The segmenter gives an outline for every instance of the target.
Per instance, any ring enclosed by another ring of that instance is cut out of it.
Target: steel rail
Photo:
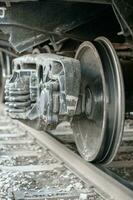
[[[62,161],[63,161],[68,168],[73,171],[73,173],[77,175],[80,179],[88,185],[90,186],[90,184],[99,191],[103,193],[104,194],[103,196],[107,195],[107,199],[122,200],[132,200],[133,198],[133,191],[132,191],[123,185],[115,179],[104,172],[92,164],[85,161],[78,155],[73,152],[47,133],[38,131],[26,125],[21,122],[16,120],[15,123],[17,124],[18,128],[21,127],[34,137],[35,137],[38,143],[43,147],[43,146],[47,148],[57,157]]]

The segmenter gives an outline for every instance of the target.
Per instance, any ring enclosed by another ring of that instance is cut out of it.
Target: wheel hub
[[[91,118],[92,113],[93,99],[92,93],[90,89],[89,88],[88,86],[85,91],[85,113],[89,119],[90,118]]]

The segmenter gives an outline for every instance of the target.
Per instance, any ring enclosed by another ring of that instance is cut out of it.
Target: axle
[[[131,73],[126,73],[125,62],[121,65],[116,53],[111,43],[105,37],[98,37],[93,43],[89,42],[82,43],[77,51],[75,58],[71,58],[52,54],[39,54],[22,56],[22,57],[14,59],[14,71],[11,77],[7,80],[5,88],[5,97],[8,114],[14,118],[20,118],[32,120],[40,118],[46,131],[56,128],[58,124],[64,121],[70,121],[77,147],[81,155],[88,161],[100,163],[108,163],[112,161],[119,147],[122,137],[125,114],[125,104],[127,112],[132,111],[133,106],[132,101],[132,91],[129,90],[130,80],[128,83],[128,78],[129,76],[132,84]],[[130,100],[130,107],[125,102],[125,98],[128,103]],[[124,77],[125,87],[123,84],[123,76]]]

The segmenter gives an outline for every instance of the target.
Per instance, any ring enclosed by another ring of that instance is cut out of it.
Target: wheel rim
[[[107,163],[111,162],[115,155],[119,146],[121,140],[124,121],[124,93],[123,80],[120,66],[119,61],[115,52],[111,44],[105,37],[100,37],[95,40],[94,45],[89,42],[84,42],[79,48],[76,54],[76,59],[80,60],[81,66],[82,81],[81,88],[81,94],[85,92],[86,106],[86,111],[79,115],[74,117],[73,120],[72,125],[74,133],[76,145],[81,155],[88,161],[94,161],[98,163]],[[85,91],[87,86],[87,92]]]

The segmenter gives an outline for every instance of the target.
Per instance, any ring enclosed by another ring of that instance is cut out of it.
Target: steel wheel
[[[94,44],[88,42],[84,42],[79,48],[76,54],[76,59],[80,60],[81,66],[81,70],[82,78],[80,94],[82,101],[79,100],[78,107],[82,106],[82,114],[75,116],[73,119],[72,125],[74,133],[76,145],[81,155],[88,161],[100,163],[107,163],[111,162],[116,154],[118,148],[121,141],[124,121],[125,105],[123,79],[119,62],[116,53],[111,44],[105,37],[100,37],[95,40]]]

